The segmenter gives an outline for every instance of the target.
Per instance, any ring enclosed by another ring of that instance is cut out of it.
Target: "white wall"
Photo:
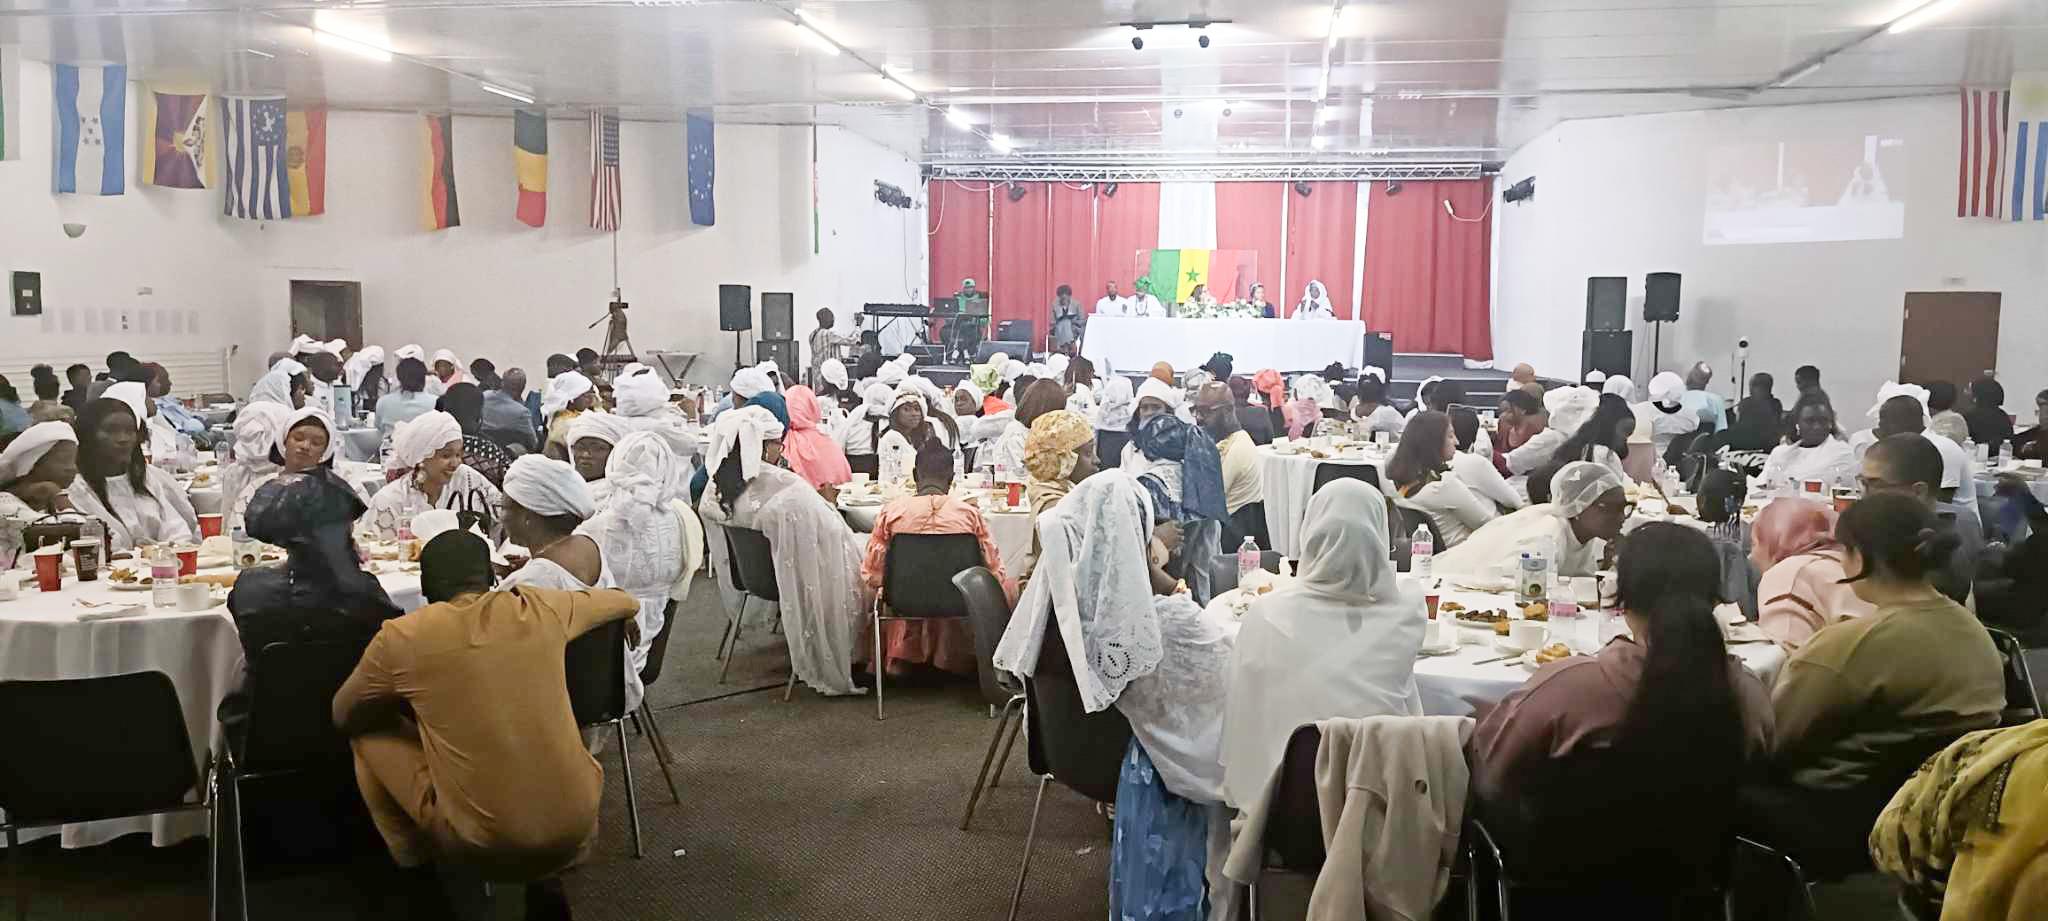
[[[1958,115],[1952,96],[1887,101],[1694,112],[1564,122],[1516,152],[1503,168],[1503,184],[1536,175],[1536,200],[1497,208],[1494,326],[1497,363],[1530,362],[1546,375],[1569,377],[1578,373],[1587,276],[1629,276],[1631,325],[1636,331],[1636,381],[1646,382],[1651,335],[1641,322],[1642,276],[1657,270],[1683,273],[1680,322],[1665,325],[1662,366],[1675,371],[1699,358],[1715,365],[1718,391],[1733,394],[1729,356],[1738,335],[1752,338],[1749,370],[1773,372],[1788,403],[1794,367],[1816,364],[1848,427],[1859,427],[1880,383],[1897,374],[1904,297],[1906,291],[1977,290],[2003,292],[1998,365],[2011,411],[2030,416],[2032,393],[2048,384],[2048,288],[2048,225],[1959,220],[1955,216]],[[1701,241],[1709,159],[1717,144],[1733,139],[1834,140],[1868,131],[1905,140],[1906,169],[1885,179],[1906,205],[1904,237],[1886,241],[1706,246]]]
[[[603,327],[584,329],[604,314],[613,280],[614,236],[588,229],[588,127],[582,119],[557,116],[550,127],[549,222],[538,230],[517,223],[510,118],[457,117],[453,136],[462,227],[441,231],[423,230],[424,128],[415,114],[334,112],[329,123],[327,214],[265,224],[222,217],[220,193],[138,187],[142,85],[130,84],[129,193],[115,198],[51,195],[48,68],[38,62],[23,62],[22,123],[30,128],[22,160],[0,162],[0,271],[42,271],[47,320],[0,318],[0,368],[17,370],[36,360],[68,360],[125,348],[141,357],[236,348],[235,385],[245,389],[266,355],[288,343],[290,279],[342,279],[362,282],[366,340],[390,348],[410,342],[538,371],[547,353],[602,346]],[[705,352],[693,379],[711,380],[730,373],[734,337],[717,332],[717,285],[722,282],[796,293],[798,338],[811,330],[816,307],[839,307],[840,323],[863,301],[921,301],[927,257],[922,213],[887,208],[872,198],[876,178],[921,196],[915,161],[839,127],[817,128],[819,253],[812,254],[812,127],[718,125],[717,226],[689,225],[682,125],[631,121],[623,126],[624,222],[616,238],[619,281],[630,304],[635,346]],[[82,313],[174,310],[197,313],[198,330],[167,337],[84,327]],[[61,221],[84,221],[88,233],[72,241],[60,231]]]

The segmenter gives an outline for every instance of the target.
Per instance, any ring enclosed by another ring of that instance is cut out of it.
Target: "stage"
[[[1404,405],[1413,401],[1421,382],[1432,376],[1461,382],[1467,391],[1467,403],[1486,406],[1496,403],[1507,388],[1510,373],[1488,369],[1466,369],[1462,357],[1454,355],[1396,353],[1390,371],[1390,397]],[[928,365],[920,363],[914,370],[943,387],[949,387],[966,377],[968,370],[965,366],[944,364]],[[1247,375],[1259,369],[1239,367],[1234,369],[1237,374]],[[1143,379],[1143,373],[1125,373],[1134,382]],[[1175,368],[1183,376],[1194,368]]]

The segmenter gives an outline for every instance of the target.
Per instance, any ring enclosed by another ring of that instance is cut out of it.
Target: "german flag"
[[[425,115],[426,134],[427,174],[426,222],[429,229],[444,229],[461,225],[460,221],[452,151],[452,115]]]
[[[519,221],[531,227],[541,227],[545,223],[547,207],[547,176],[548,154],[547,119],[544,113],[518,110],[514,114],[514,152],[518,190],[516,215]]]

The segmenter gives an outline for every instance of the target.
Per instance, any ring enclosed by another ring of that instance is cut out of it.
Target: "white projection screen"
[[[1831,137],[1740,141],[1715,146],[1707,162],[1708,181],[1703,224],[1704,245],[1766,244],[1897,239],[1904,235],[1906,152],[1901,138],[1847,132]]]

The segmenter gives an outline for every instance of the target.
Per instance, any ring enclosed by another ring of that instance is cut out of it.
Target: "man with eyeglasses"
[[[1943,571],[1936,574],[1932,581],[1945,594],[1962,604],[1970,595],[1977,560],[1984,547],[1983,527],[1975,508],[1941,501],[1944,464],[1941,453],[1929,439],[1915,432],[1883,437],[1866,451],[1858,478],[1865,495],[1893,493],[1915,497],[1932,509],[1944,525],[1955,530],[1962,543]]]

